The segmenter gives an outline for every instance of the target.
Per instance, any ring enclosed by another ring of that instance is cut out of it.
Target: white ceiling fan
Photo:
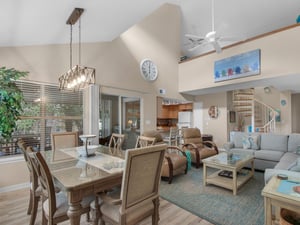
[[[238,41],[238,39],[237,38],[227,37],[223,37],[217,36],[217,34],[214,28],[214,0],[210,0],[212,1],[212,9],[211,7],[212,13],[212,31],[208,32],[205,36],[206,37],[197,36],[199,35],[187,34],[185,35],[187,39],[191,42],[192,46],[189,50],[188,48],[189,51],[193,51],[202,46],[208,45],[209,44],[213,46],[217,53],[220,53],[222,50],[220,43],[220,41]]]

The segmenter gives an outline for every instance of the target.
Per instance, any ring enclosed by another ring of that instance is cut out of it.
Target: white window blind
[[[33,146],[36,151],[45,150],[51,150],[51,132],[76,131],[82,134],[82,116],[83,112],[82,105],[82,92],[65,91],[63,92],[59,91],[58,86],[25,81],[17,81],[17,86],[21,89],[26,103],[23,106],[23,114],[17,122],[17,128],[14,133],[11,140],[6,143],[0,143],[0,156],[16,154],[20,153],[17,144],[18,139],[22,138],[29,145]]]

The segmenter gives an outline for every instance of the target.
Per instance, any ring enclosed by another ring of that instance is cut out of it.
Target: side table
[[[282,181],[276,177],[278,176],[273,176],[268,183],[267,183],[262,191],[262,195],[264,198],[265,221],[265,225],[272,225],[272,207],[275,207],[275,210],[276,214],[279,214],[280,208],[285,208],[291,210],[291,211],[300,212],[300,194],[298,195],[292,194],[286,194],[278,191],[278,188],[281,182]],[[295,184],[299,183],[300,186],[300,180],[295,178],[289,177],[290,182],[296,182]],[[277,218],[275,217],[275,219],[279,219]]]

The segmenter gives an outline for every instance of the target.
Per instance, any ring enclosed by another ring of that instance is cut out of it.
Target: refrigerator
[[[193,112],[188,111],[184,111],[182,112],[178,112],[178,121],[177,125],[178,129],[180,129],[188,127],[188,128],[193,127]]]

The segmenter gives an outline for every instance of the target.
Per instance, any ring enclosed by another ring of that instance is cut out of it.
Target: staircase
[[[253,132],[274,132],[276,128],[276,112],[273,108],[266,104],[254,98],[254,89],[245,89],[233,91],[233,105],[239,119],[244,121],[246,120],[250,120]]]

